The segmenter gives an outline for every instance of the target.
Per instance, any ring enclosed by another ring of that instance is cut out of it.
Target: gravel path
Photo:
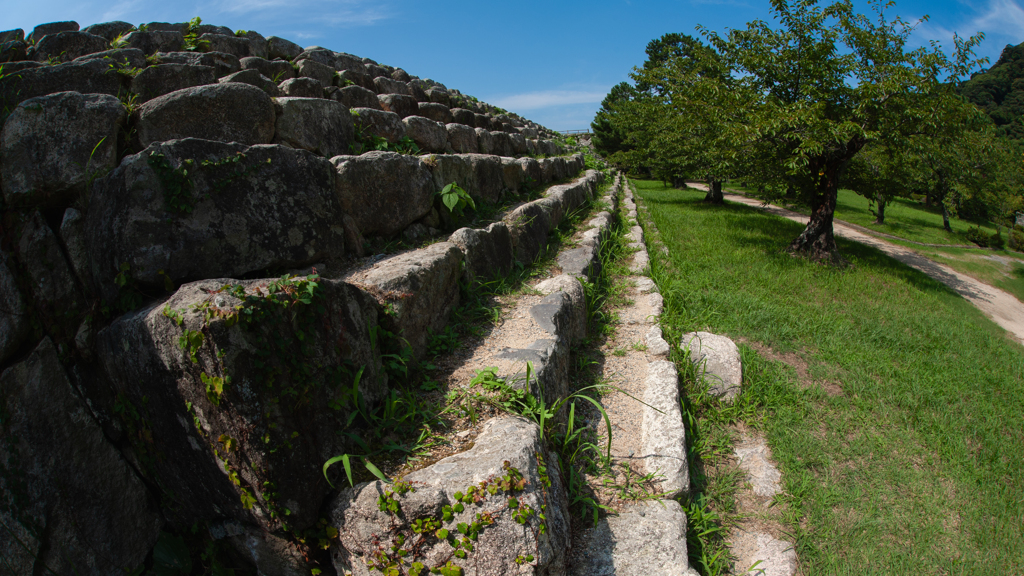
[[[836,223],[834,227],[835,234],[840,237],[874,247],[901,262],[924,273],[945,285],[962,296],[995,322],[1008,331],[1019,342],[1024,343],[1024,305],[1012,295],[918,254],[907,248],[893,244],[855,229],[844,224]],[[809,217],[772,205],[763,205],[760,200],[727,193],[723,196],[728,200],[761,209],[803,224],[808,223]],[[691,187],[706,191],[706,186],[698,183],[687,183]]]

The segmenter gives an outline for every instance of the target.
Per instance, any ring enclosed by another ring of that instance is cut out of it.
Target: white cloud
[[[534,110],[557,106],[600,103],[608,93],[608,89],[601,91],[553,90],[532,92],[489,99],[491,103],[500,107],[512,110]]]
[[[975,30],[1004,35],[1020,39],[1024,34],[1024,9],[1012,0],[991,0],[986,11],[972,21],[971,28]]]

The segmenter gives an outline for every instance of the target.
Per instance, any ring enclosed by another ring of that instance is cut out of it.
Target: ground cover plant
[[[726,414],[713,425],[690,422],[689,439],[697,468],[690,517],[720,516],[704,526],[728,523],[729,479],[713,475],[715,461],[728,451],[728,435],[721,432],[721,421],[740,421],[763,430],[779,464],[785,493],[775,501],[795,542],[804,573],[900,574],[904,573],[1013,574],[1024,554],[1024,477],[1020,474],[1024,441],[1024,349],[967,302],[941,284],[865,246],[838,239],[840,249],[853,265],[845,270],[820,265],[786,254],[787,240],[802,229],[800,225],[744,206],[704,204],[704,192],[672,189],[653,181],[636,181],[638,191],[671,254],[663,259],[656,250],[654,274],[667,301],[662,322],[673,341],[686,330],[705,329],[740,340],[745,367],[741,413]],[[691,378],[685,388],[688,415],[722,414],[714,401],[702,398]],[[802,374],[771,358],[792,352],[808,364]],[[697,553],[714,554],[714,540],[692,534]]]

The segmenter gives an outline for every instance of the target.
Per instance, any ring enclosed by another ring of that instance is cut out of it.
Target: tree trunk
[[[719,205],[724,204],[724,199],[722,191],[722,182],[715,180],[709,180],[709,189],[705,197],[704,202]]]
[[[819,179],[818,187],[812,201],[810,220],[803,232],[789,246],[787,250],[791,253],[805,255],[813,261],[824,262],[836,266],[843,266],[849,263],[839,253],[834,235],[833,226],[834,214],[837,202],[838,176],[841,164],[825,167],[824,173]]]
[[[946,231],[951,232],[952,231],[949,219],[949,212],[944,202],[943,203],[943,213],[942,211],[943,219],[943,226]]]
[[[877,204],[878,206],[875,224],[884,224],[885,210],[886,203],[886,199],[883,195],[879,194],[877,197]]]

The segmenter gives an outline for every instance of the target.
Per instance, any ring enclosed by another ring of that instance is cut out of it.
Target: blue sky
[[[606,93],[616,83],[627,80],[631,68],[644,62],[646,43],[668,32],[695,34],[697,23],[718,31],[742,27],[752,19],[769,18],[768,3],[762,0],[626,0],[483,2],[434,2],[387,0],[211,0],[200,1],[150,0],[33,0],[25,2],[5,1],[0,14],[0,30],[23,27],[28,33],[35,24],[57,20],[74,20],[84,25],[118,19],[134,23],[157,21],[181,22],[198,15],[207,23],[283,37],[305,46],[316,45],[375,59],[506,108],[556,130],[587,128]],[[1024,42],[1024,0],[932,1],[902,0],[890,11],[913,21],[928,13],[932,18],[919,27],[914,39],[921,43],[936,39],[949,48],[954,31],[966,36],[981,31],[987,35],[978,52],[995,62],[1004,46]]]

